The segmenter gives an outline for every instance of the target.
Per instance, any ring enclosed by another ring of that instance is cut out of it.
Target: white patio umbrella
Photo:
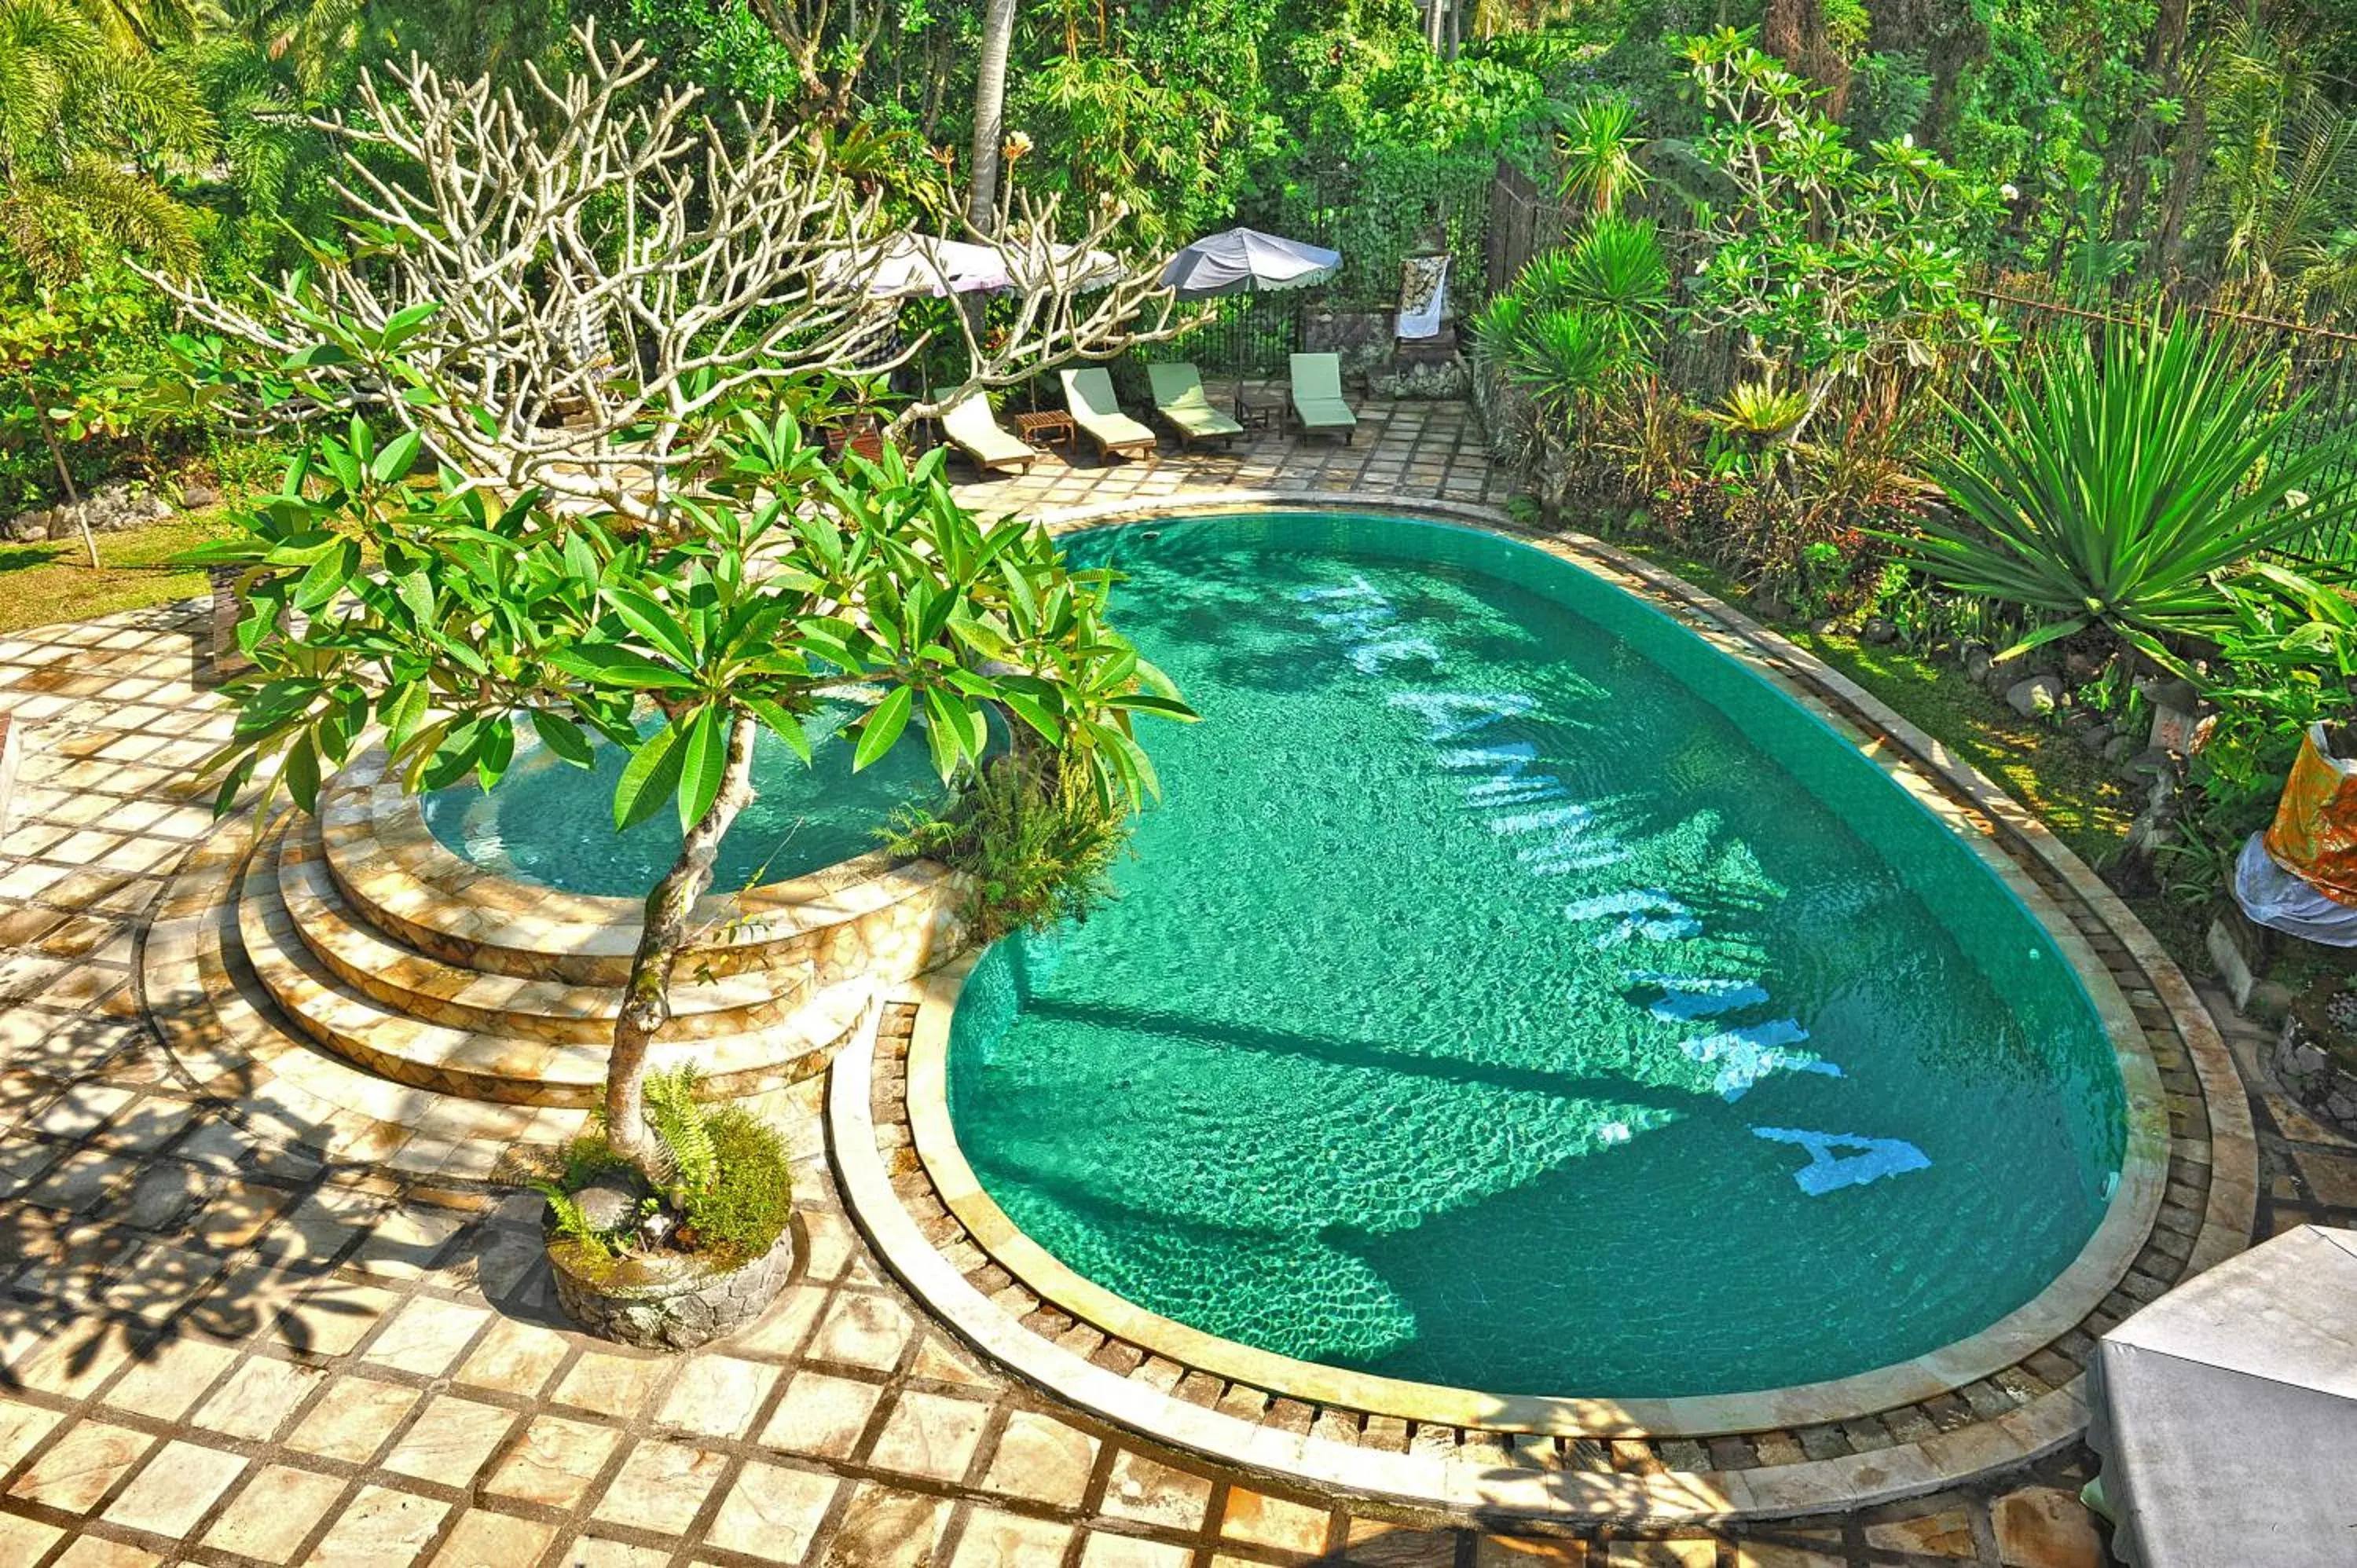
[[[1340,252],[1241,226],[1200,239],[1175,253],[1162,273],[1161,283],[1174,289],[1179,300],[1198,299],[1236,293],[1305,287],[1330,278],[1341,261]]]
[[[1012,286],[1001,253],[986,245],[903,232],[887,242],[868,274],[867,294],[875,298],[901,298],[923,294],[939,297],[971,292],[994,292]]]

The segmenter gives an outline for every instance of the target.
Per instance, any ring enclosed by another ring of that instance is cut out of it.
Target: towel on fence
[[[1411,256],[1404,261],[1396,335],[1402,341],[1428,338],[1439,336],[1447,306],[1447,277],[1451,257],[1445,255]]]

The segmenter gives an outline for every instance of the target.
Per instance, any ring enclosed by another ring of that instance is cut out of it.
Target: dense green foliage
[[[2335,527],[2357,509],[2338,439],[2284,453],[2278,433],[2300,409],[2266,410],[2266,364],[2238,362],[2226,338],[2189,317],[2146,332],[2115,328],[2097,349],[2079,339],[1977,403],[1964,421],[1962,450],[1933,464],[1934,476],[1969,524],[1932,519],[1901,550],[1935,581],[1956,591],[1999,599],[2032,612],[2040,623],[2000,659],[2097,627],[2158,663],[2179,666],[2173,646],[2218,643],[2232,623],[2233,597],[2223,576],[2301,532]]]
[[[972,890],[963,913],[975,940],[987,943],[1017,930],[1039,933],[1085,917],[1114,892],[1110,870],[1128,840],[1129,819],[1084,785],[1084,772],[1067,759],[1033,760],[1007,757],[984,769],[948,812],[935,818],[904,810],[882,834],[886,847],[898,855],[933,857],[968,878]]]

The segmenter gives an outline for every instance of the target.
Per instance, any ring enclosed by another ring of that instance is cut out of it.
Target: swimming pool
[[[614,830],[611,800],[628,756],[618,746],[597,739],[591,768],[567,765],[520,726],[515,761],[488,794],[469,780],[420,797],[425,823],[442,845],[486,870],[574,894],[643,898],[672,866],[683,843],[675,813],[667,808],[625,832]],[[857,709],[839,703],[823,708],[808,722],[813,755],[808,766],[767,729],[757,735],[753,768],[754,800],[732,825],[716,856],[713,886],[716,891],[788,880],[877,849],[876,832],[900,805],[937,805],[943,794],[920,734],[912,731],[866,770],[851,771],[852,746],[839,733]]]
[[[2103,1217],[2126,1147],[2124,1092],[2102,1018],[2050,937],[1967,845],[1816,717],[1658,612],[1552,555],[1477,531],[1395,518],[1260,513],[1109,529],[1067,538],[1075,558],[1122,566],[1118,622],[1180,682],[1205,722],[1150,737],[1168,799],[1143,819],[1117,902],[1058,939],[994,948],[965,983],[950,1039],[949,1102],[960,1145],[991,1198],[1063,1264],[1157,1314],[1280,1355],[1402,1379],[1513,1392],[1632,1398],[1720,1393],[1835,1379],[1924,1354],[1981,1330],[2041,1291],[2075,1259]]]

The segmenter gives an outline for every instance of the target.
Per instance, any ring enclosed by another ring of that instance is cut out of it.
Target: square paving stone
[[[9,1469],[64,1418],[58,1412],[42,1408],[0,1398],[0,1473]]]
[[[327,1376],[320,1370],[268,1357],[250,1356],[199,1410],[195,1423],[230,1435],[257,1441],[267,1440]]]
[[[669,1362],[651,1359],[633,1359],[593,1351],[583,1354],[557,1387],[555,1401],[625,1420],[636,1416],[644,1406],[656,1385],[671,1370]]]
[[[1019,1410],[1009,1416],[983,1483],[987,1489],[1029,1499],[1055,1508],[1077,1509],[1083,1499],[1099,1447],[1097,1438],[1049,1415]]]
[[[1220,1530],[1224,1538],[1289,1552],[1313,1553],[1325,1551],[1330,1520],[1330,1510],[1237,1487],[1230,1488]]]
[[[826,1568],[931,1568],[951,1511],[946,1500],[903,1491],[877,1483],[861,1483],[826,1548]]]
[[[412,1568],[449,1512],[447,1504],[380,1486],[369,1486],[338,1516],[328,1532],[307,1560],[309,1568]]]
[[[428,1273],[433,1260],[466,1222],[464,1217],[444,1209],[409,1204],[389,1209],[373,1220],[368,1235],[351,1260],[363,1271],[380,1277],[403,1280],[421,1278]]]
[[[436,1395],[382,1464],[388,1470],[457,1488],[467,1487],[518,1419],[513,1412],[452,1395]]]
[[[1202,1525],[1213,1486],[1207,1478],[1166,1466],[1126,1449],[1114,1460],[1103,1505],[1105,1514],[1182,1531],[1193,1531]]]
[[[1768,1541],[1745,1541],[1737,1543],[1735,1559],[1736,1568],[1845,1568],[1846,1559],[1784,1542]]]
[[[1095,1532],[1087,1537],[1080,1562],[1080,1568],[1188,1568],[1194,1559],[1190,1549],[1107,1532]]]
[[[272,1339],[296,1351],[325,1357],[346,1355],[366,1337],[383,1315],[398,1305],[400,1298],[383,1289],[340,1281],[328,1281],[307,1289],[275,1315]]]
[[[724,1502],[705,1539],[706,1545],[780,1563],[800,1563],[808,1552],[837,1488],[834,1477],[756,1461],[747,1465]]]
[[[2075,1496],[2054,1487],[2029,1487],[2006,1495],[1992,1505],[1999,1562],[2008,1568],[2102,1568],[2105,1556],[2090,1513]]]
[[[491,1316],[486,1309],[419,1296],[409,1301],[378,1335],[361,1358],[368,1362],[433,1378],[447,1372]]]
[[[780,1372],[775,1366],[711,1353],[688,1359],[666,1396],[657,1419],[662,1425],[715,1437],[746,1436]]]
[[[109,1390],[105,1402],[160,1421],[178,1421],[238,1355],[233,1348],[181,1333],[160,1342],[147,1359],[137,1359]]]
[[[1380,1520],[1354,1520],[1349,1522],[1341,1562],[1354,1568],[1455,1568],[1459,1540],[1454,1533],[1414,1529]]]
[[[530,1324],[502,1318],[475,1345],[455,1376],[462,1382],[529,1397],[537,1393],[572,1348],[562,1334]]]
[[[278,1464],[260,1467],[204,1537],[206,1545],[273,1563],[285,1563],[292,1557],[347,1485],[343,1479]]]
[[[109,1522],[175,1539],[183,1538],[225,1493],[245,1468],[248,1461],[236,1454],[175,1439],[157,1451],[102,1516]]]
[[[150,1568],[163,1561],[158,1555],[137,1546],[86,1535],[76,1539],[55,1562],[51,1568]]]
[[[64,1532],[59,1528],[18,1516],[0,1513],[0,1562],[14,1563],[32,1563],[53,1546]]]
[[[1030,1568],[1060,1562],[1073,1531],[1071,1525],[1009,1514],[980,1507],[972,1513],[952,1560],[951,1568]]]
[[[888,1370],[896,1366],[914,1327],[908,1312],[888,1296],[852,1292],[837,1293],[827,1309],[807,1353],[811,1359],[834,1362],[877,1370]]]
[[[764,1445],[785,1452],[833,1458],[849,1458],[882,1392],[878,1386],[805,1369],[795,1372],[760,1439]]]
[[[976,1448],[988,1414],[988,1407],[974,1402],[923,1392],[903,1392],[890,1413],[867,1462],[877,1467],[952,1484],[962,1479]]]
[[[303,1452],[355,1464],[365,1464],[376,1454],[420,1396],[412,1389],[363,1377],[347,1376],[335,1380],[286,1441],[289,1446]]]
[[[99,1421],[84,1421],[70,1428],[31,1465],[9,1489],[8,1495],[76,1515],[89,1511],[147,1450],[155,1440],[144,1434]]]
[[[640,1441],[631,1451],[594,1512],[596,1518],[644,1530],[675,1535],[685,1530],[728,1462],[721,1453],[659,1440]]]
[[[1475,1568],[1579,1568],[1590,1561],[1587,1544],[1578,1540],[1488,1536],[1476,1542]],[[1603,1560],[1599,1546],[1596,1560],[1600,1564]]]
[[[1000,1386],[996,1380],[973,1365],[966,1358],[937,1337],[928,1336],[922,1340],[910,1368],[909,1376],[916,1379],[954,1383],[980,1389],[994,1390]]]
[[[1938,1557],[1968,1559],[1977,1555],[1970,1519],[1963,1509],[1953,1509],[1914,1518],[1868,1525],[1865,1529],[1866,1542],[1871,1547]]]
[[[462,1515],[433,1560],[433,1568],[520,1568],[537,1562],[556,1531],[553,1525],[478,1509]]]
[[[737,1350],[763,1355],[791,1356],[801,1352],[820,1313],[828,1302],[829,1293],[820,1287],[800,1284],[789,1287],[752,1326],[728,1337],[730,1346]]]
[[[59,1323],[49,1328],[35,1351],[16,1360],[10,1370],[28,1388],[72,1401],[86,1399],[116,1372],[132,1356],[124,1337],[99,1317],[86,1322]]]
[[[1648,1541],[1617,1541],[1606,1544],[1601,1560],[1606,1568],[1712,1568],[1717,1561],[1717,1544],[1710,1541],[1652,1540]]]
[[[642,1547],[597,1536],[584,1536],[566,1549],[560,1560],[568,1568],[665,1568],[673,1554],[670,1551]]]
[[[620,1435],[613,1429],[551,1415],[535,1416],[514,1449],[501,1461],[484,1487],[487,1492],[562,1509],[576,1507],[601,1471]]]

